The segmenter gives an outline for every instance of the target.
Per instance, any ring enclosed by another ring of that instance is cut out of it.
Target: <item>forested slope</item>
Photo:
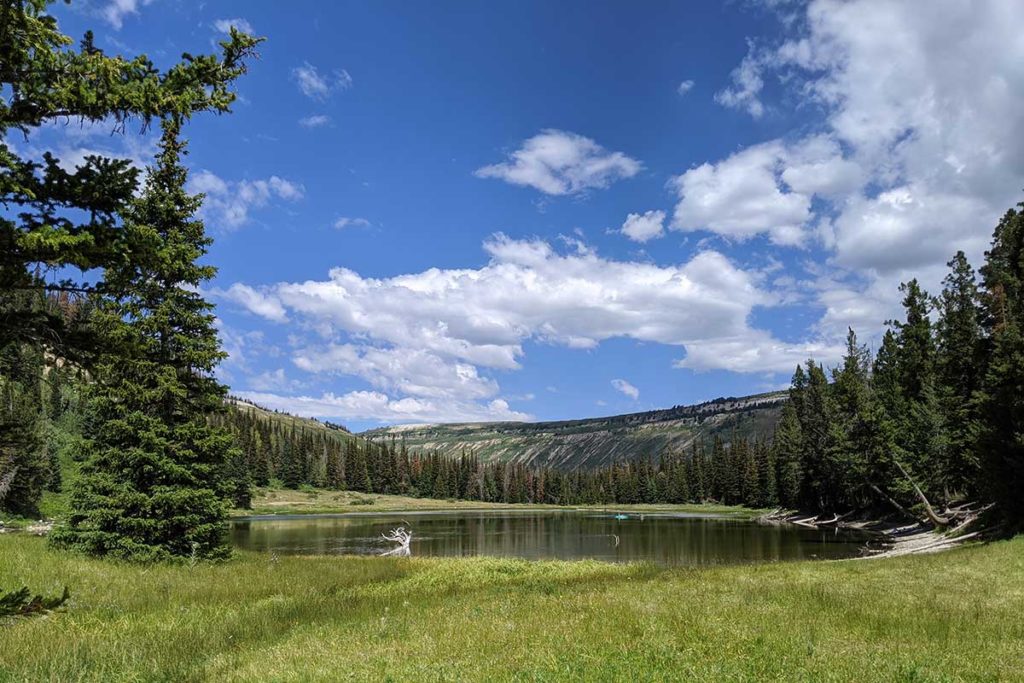
[[[787,395],[784,391],[739,398],[721,398],[699,404],[631,414],[574,420],[530,423],[506,422],[397,426],[368,431],[361,435],[375,440],[395,438],[412,450],[436,451],[452,454],[465,453],[489,462],[503,462],[564,469],[603,467],[618,462],[682,452],[701,440],[710,444],[717,436],[727,443],[736,438],[770,438]]]

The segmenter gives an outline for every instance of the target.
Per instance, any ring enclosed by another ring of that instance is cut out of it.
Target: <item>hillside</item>
[[[329,438],[333,438],[343,442],[357,438],[348,429],[340,425],[311,418],[307,418],[268,409],[248,401],[231,396],[226,399],[226,403],[233,408],[241,412],[250,414],[257,418],[276,425],[280,428],[295,429],[300,432],[308,432],[324,434]]]
[[[410,450],[435,450],[452,455],[464,451],[488,462],[501,461],[565,469],[598,467],[622,460],[657,456],[663,453],[682,451],[699,439],[710,440],[719,435],[726,443],[735,435],[743,437],[770,436],[787,395],[784,391],[739,398],[722,398],[695,405],[606,417],[535,423],[501,422],[397,426],[370,430],[359,435],[376,440],[395,438],[404,441]]]

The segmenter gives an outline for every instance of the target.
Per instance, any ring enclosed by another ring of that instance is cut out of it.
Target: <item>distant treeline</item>
[[[276,485],[296,489],[304,486],[446,499],[450,498],[493,502],[555,504],[640,503],[685,503],[713,501],[761,506],[797,503],[795,496],[780,497],[778,461],[769,442],[738,439],[727,445],[718,438],[706,448],[702,443],[685,452],[589,470],[566,471],[547,467],[535,468],[513,463],[484,463],[473,455],[412,451],[397,439],[375,441],[352,437],[342,438],[327,431],[237,408],[212,419],[233,434],[244,455],[245,471],[234,475],[256,486]],[[237,503],[245,505],[244,486],[239,486]]]

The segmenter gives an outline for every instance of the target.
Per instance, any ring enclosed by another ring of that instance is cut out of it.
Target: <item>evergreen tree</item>
[[[53,536],[54,542],[92,553],[145,561],[177,556],[224,557],[230,552],[225,543],[225,486],[222,478],[226,458],[234,456],[231,434],[210,425],[206,417],[223,409],[225,392],[212,373],[225,354],[220,350],[211,305],[200,296],[200,286],[214,276],[215,268],[197,264],[210,244],[202,222],[193,218],[203,198],[185,193],[187,174],[181,160],[185,145],[179,138],[179,120],[172,117],[162,121],[163,134],[155,167],[149,170],[145,193],[128,207],[124,228],[130,254],[108,268],[106,279],[116,296],[100,305],[100,320],[112,350],[98,366],[90,403],[96,428],[91,434],[91,455],[72,494],[72,514]]]
[[[803,452],[801,465],[803,473],[801,499],[802,505],[808,509],[825,509],[829,482],[829,474],[826,461],[828,452],[832,414],[828,381],[821,366],[810,360],[807,362],[806,387],[801,393],[802,412],[801,428]]]
[[[795,403],[792,399],[783,406],[780,419],[775,429],[772,447],[777,469],[777,480],[779,501],[783,506],[794,507],[799,506],[803,480],[802,461],[803,448],[801,428]]]
[[[130,256],[118,224],[119,217],[130,205],[138,188],[137,172],[129,160],[89,154],[76,166],[60,161],[50,150],[35,156],[35,145],[15,148],[6,142],[15,130],[28,136],[32,131],[56,121],[73,119],[95,123],[112,120],[115,130],[123,129],[128,120],[137,119],[145,126],[158,117],[174,116],[184,118],[203,111],[227,112],[235,97],[229,86],[245,71],[245,60],[253,55],[258,40],[233,30],[219,55],[190,55],[167,70],[160,70],[144,54],[130,59],[108,55],[95,46],[92,32],[87,32],[78,49],[68,47],[74,42],[60,31],[56,19],[47,12],[51,0],[0,0],[0,90],[6,92],[0,107],[0,201],[19,207],[0,218],[0,291],[103,292],[104,286],[89,279],[96,270]],[[11,307],[0,316],[0,349],[16,342],[48,347],[61,357],[89,358],[98,348],[88,330],[68,325],[65,317],[36,309]],[[41,273],[38,264],[46,264],[47,270]]]
[[[869,384],[869,367],[870,359],[867,349],[859,345],[854,330],[848,329],[847,346],[842,365],[833,372],[832,395],[832,418],[829,425],[830,435],[824,471],[822,497],[828,507],[834,509],[840,505],[855,505],[865,478],[867,466],[865,459],[867,451],[865,441],[869,434],[865,423],[868,417]]]
[[[1019,526],[1024,525],[1024,203],[1006,213],[997,226],[981,273],[984,290],[981,299],[982,324],[985,335],[988,364],[978,395],[977,451],[984,468],[983,486],[988,496],[999,504],[1000,510],[1010,523]]]
[[[905,321],[891,321],[896,332],[895,361],[901,399],[898,414],[890,416],[897,428],[900,462],[924,489],[934,492],[938,485],[937,466],[942,445],[941,419],[936,392],[935,371],[936,352],[932,325],[929,316],[931,300],[915,279],[899,286],[904,295],[903,304]],[[897,480],[893,486],[901,486]]]
[[[938,401],[940,405],[943,431],[945,435],[939,482],[945,490],[977,493],[975,486],[978,476],[978,464],[973,445],[974,436],[972,430],[975,419],[973,396],[979,388],[984,364],[981,356],[981,332],[978,307],[978,290],[975,275],[963,252],[959,251],[948,264],[950,271],[944,281],[944,288],[937,302],[939,315],[936,327],[936,360],[938,383]]]
[[[768,507],[778,505],[779,499],[778,497],[776,467],[774,452],[770,446],[762,440],[758,440],[755,446],[755,455],[757,471],[759,496],[753,503],[761,507]]]
[[[65,370],[58,364],[54,364],[46,374],[48,389],[47,416],[51,422],[59,421],[64,411],[64,404],[63,389]]]
[[[43,367],[42,355],[39,350],[26,345],[10,345],[3,351],[3,362],[8,370],[6,375],[0,375],[0,449],[0,510],[27,516],[36,515],[42,492],[51,479],[50,466],[40,434],[41,427],[42,397],[40,389]]]

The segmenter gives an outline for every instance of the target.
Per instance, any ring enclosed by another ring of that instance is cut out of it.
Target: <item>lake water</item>
[[[418,557],[486,556],[570,560],[587,558],[614,562],[651,561],[666,565],[708,565],[804,559],[836,559],[858,556],[867,539],[862,535],[789,526],[764,525],[753,521],[717,516],[670,513],[645,514],[586,511],[470,511],[463,510],[438,512],[367,513],[249,517],[233,521],[230,530],[232,542],[238,548],[282,554],[350,555],[382,555],[397,546],[381,538],[381,534],[399,526],[412,530],[410,555]]]

